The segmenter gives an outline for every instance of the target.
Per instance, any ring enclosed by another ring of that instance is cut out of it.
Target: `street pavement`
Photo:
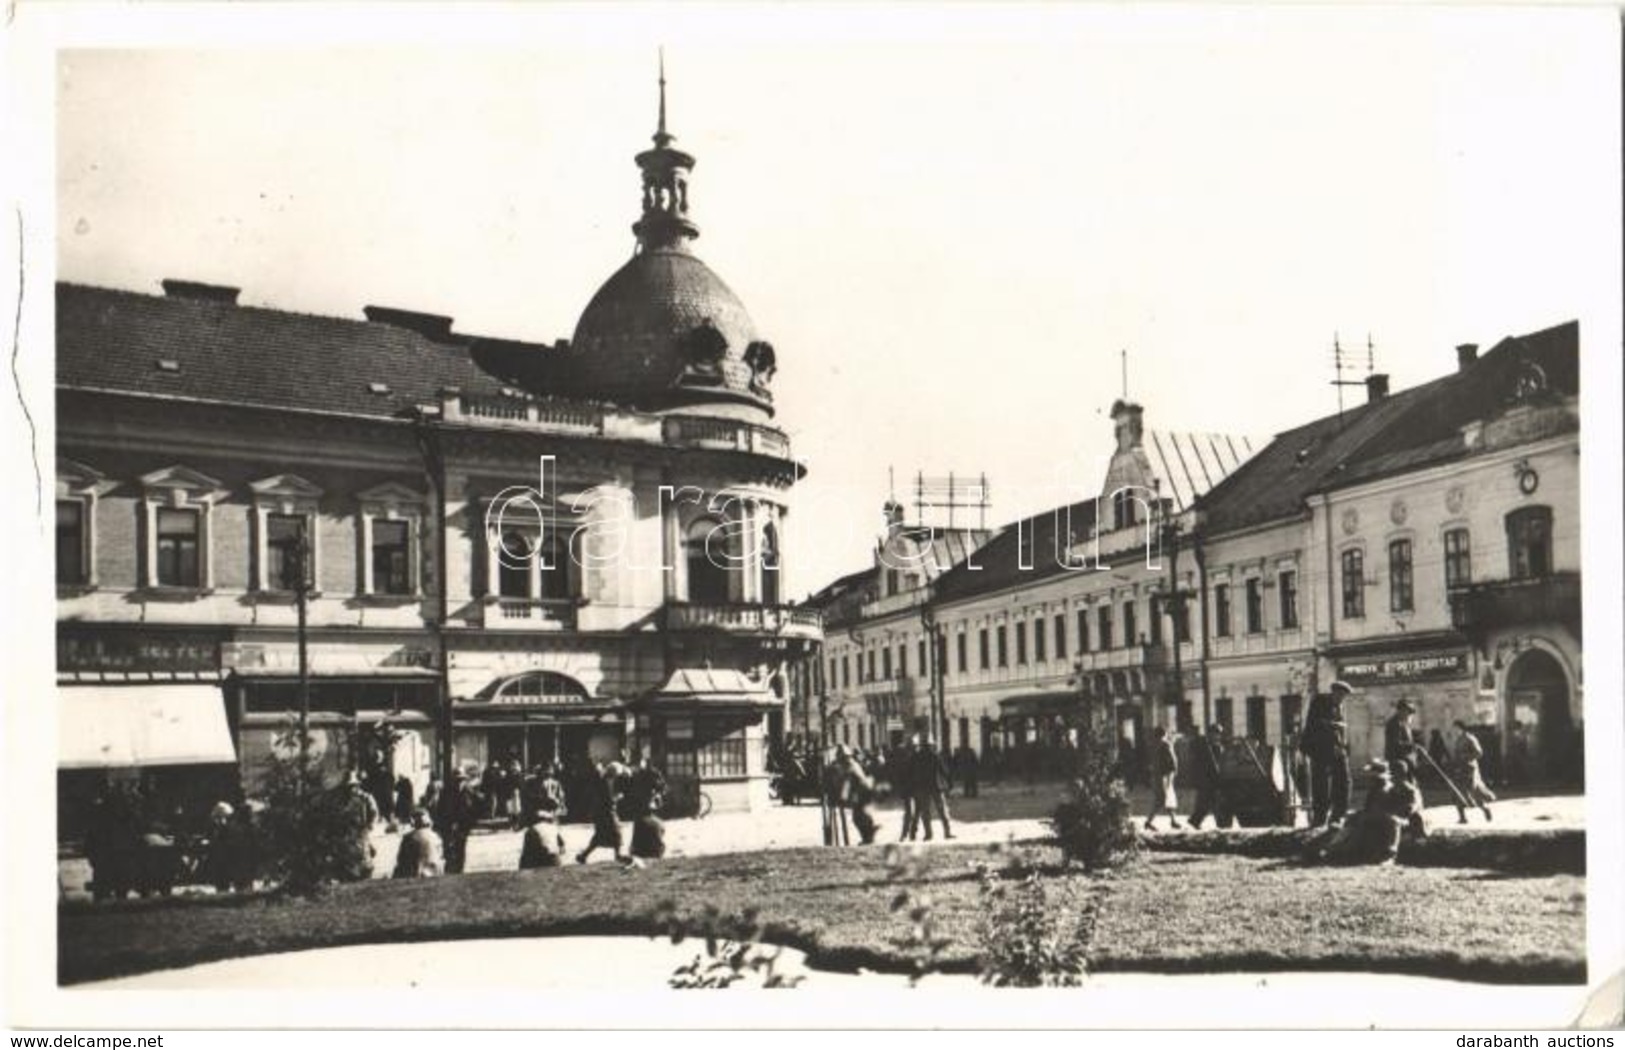
[[[727,813],[667,822],[668,857],[677,857],[821,846],[822,836],[819,806],[808,803],[794,806],[775,805],[763,813]],[[1059,793],[1059,784],[1001,785],[985,788],[980,799],[951,798],[954,839],[944,840],[938,827],[930,846],[947,842],[991,845],[1042,838],[1047,832],[1042,819]],[[1493,805],[1494,821],[1488,824],[1478,812],[1470,814],[1470,828],[1492,830],[1584,828],[1584,797],[1569,795],[1546,795],[1506,800]],[[517,870],[522,837],[517,831],[482,831],[469,838],[467,872]],[[59,883],[65,899],[86,899],[89,864],[78,856],[59,860]],[[376,878],[390,876],[401,836],[380,829],[374,834]],[[901,826],[901,809],[886,804],[875,811],[880,826],[876,845],[898,842]],[[563,827],[566,848],[572,855],[584,847],[591,836],[590,824],[573,824]],[[1455,827],[1458,817],[1453,805],[1431,807],[1424,813],[1430,827]],[[600,849],[591,859],[591,863],[611,863],[611,854]]]

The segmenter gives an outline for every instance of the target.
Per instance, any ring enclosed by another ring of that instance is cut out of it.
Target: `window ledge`
[[[421,593],[401,594],[377,593],[356,594],[355,601],[363,605],[379,607],[400,607],[419,604],[425,599]]]
[[[296,593],[292,591],[276,590],[259,590],[252,592],[251,597],[255,604],[276,605],[295,605],[298,599]],[[306,595],[307,600],[317,599],[323,596],[322,592],[318,590],[311,590]]]
[[[554,607],[559,608],[582,607],[591,603],[587,597],[557,598],[535,598],[493,595],[488,595],[483,598],[483,604],[487,606],[494,606],[504,602],[521,603],[537,607]]]
[[[145,601],[168,601],[179,602],[192,601],[213,595],[215,592],[213,587],[196,587],[161,585],[143,587],[136,592]]]
[[[89,582],[71,583],[63,583],[59,582],[56,586],[58,600],[86,595],[97,592],[100,588],[98,584]]]

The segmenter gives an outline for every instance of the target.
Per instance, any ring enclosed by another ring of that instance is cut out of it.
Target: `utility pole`
[[[437,670],[437,720],[441,782],[449,786],[454,765],[453,742],[453,726],[449,682],[449,664],[445,630],[449,614],[447,568],[449,557],[449,543],[447,533],[447,501],[445,460],[439,434],[428,417],[420,412],[415,419],[413,432],[426,477],[432,491],[435,518],[436,552],[434,560],[435,612],[430,627],[435,643]]]
[[[299,771],[296,783],[299,796],[303,797],[309,766],[309,739],[310,693],[307,632],[308,602],[312,584],[310,569],[312,560],[307,516],[301,515],[298,520],[298,527],[291,559],[284,563],[282,585],[293,591],[296,607],[299,716]]]

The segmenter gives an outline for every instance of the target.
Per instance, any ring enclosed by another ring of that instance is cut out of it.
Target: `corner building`
[[[272,752],[289,748],[299,693],[299,613],[290,572],[303,534],[309,543],[306,627],[311,723],[328,770],[408,776],[419,790],[451,769],[506,761],[583,763],[627,749],[648,752],[679,793],[705,791],[719,811],[766,806],[766,741],[782,728],[787,666],[818,642],[817,614],[785,605],[781,585],[790,488],[805,472],[772,419],[777,355],[728,286],[695,256],[688,183],[695,161],[666,129],[663,85],[654,147],[636,155],[643,188],[633,254],[588,303],[570,341],[547,346],[458,332],[452,318],[372,305],[359,321],[239,305],[237,288],[165,280],[163,296],[68,284],[58,285],[57,583],[64,809],[99,775],[148,775],[184,794],[241,780],[251,792]]]

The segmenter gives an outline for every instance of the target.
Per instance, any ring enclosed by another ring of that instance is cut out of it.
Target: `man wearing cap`
[[[1350,786],[1349,753],[1346,722],[1343,711],[1344,699],[1353,693],[1352,687],[1341,679],[1331,683],[1329,694],[1313,703],[1300,740],[1301,749],[1310,762],[1311,784],[1311,825],[1341,824],[1348,810]]]
[[[1412,721],[1416,710],[1414,704],[1407,698],[1401,698],[1396,705],[1395,711],[1385,723],[1385,740],[1384,757],[1390,765],[1398,761],[1414,762],[1418,743]]]

